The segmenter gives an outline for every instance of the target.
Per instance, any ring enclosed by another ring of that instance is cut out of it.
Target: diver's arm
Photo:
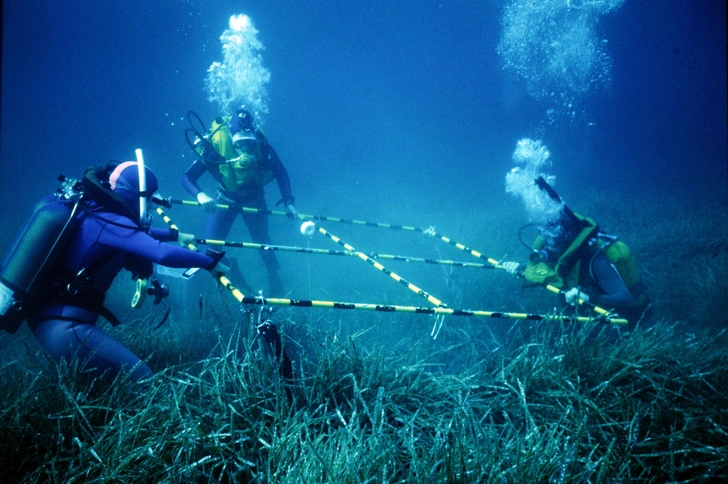
[[[150,278],[154,273],[154,267],[152,262],[137,256],[126,256],[124,264],[124,269],[125,269],[132,273],[134,278]]]
[[[614,266],[608,260],[604,255],[599,255],[593,259],[591,268],[593,276],[603,293],[590,296],[590,301],[598,306],[608,308],[623,308],[632,307],[636,304],[634,298]]]
[[[174,245],[161,242],[146,233],[142,230],[129,228],[131,221],[127,217],[110,215],[108,219],[119,224],[106,223],[100,234],[98,242],[127,253],[167,267],[184,268],[196,267],[207,268],[215,264],[213,259],[207,255]]]
[[[155,228],[150,228],[148,232],[149,235],[156,240],[162,242],[176,242],[179,235],[179,231],[173,229]]]
[[[276,179],[285,205],[293,203],[295,199],[292,194],[290,179],[287,171],[276,152],[270,145],[266,145],[265,154],[269,161],[272,174]]]
[[[201,160],[196,160],[184,173],[181,178],[181,183],[187,192],[194,196],[203,191],[197,183],[198,180],[207,170],[204,164]]]

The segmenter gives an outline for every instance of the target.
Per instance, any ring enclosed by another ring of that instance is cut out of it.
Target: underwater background
[[[58,173],[78,178],[86,167],[133,158],[135,148],[143,148],[147,164],[159,175],[162,196],[190,199],[178,180],[194,159],[184,136],[190,109],[209,124],[219,113],[218,104],[210,102],[204,85],[210,64],[222,61],[220,38],[232,15],[247,14],[254,23],[264,48],[259,53],[271,79],[265,86],[269,106],[262,125],[289,172],[298,209],[304,213],[434,228],[439,232],[497,259],[525,257],[515,233],[527,218],[521,201],[503,189],[517,141],[523,138],[541,139],[550,151],[556,190],[575,211],[584,210],[577,197],[591,192],[629,205],[680,200],[698,207],[706,198],[725,199],[727,183],[725,20],[723,1],[664,2],[654,5],[618,0],[592,2],[557,0],[540,3],[480,1],[432,2],[166,2],[150,5],[143,2],[26,2],[3,5],[1,225],[0,245],[6,248],[35,201],[56,188]],[[390,289],[392,282],[350,260],[327,269],[325,258],[312,258],[312,271],[302,256],[284,257],[287,285],[297,298],[337,274],[348,280],[372,272],[371,291],[360,281],[335,296],[347,299],[376,298],[379,285]],[[359,247],[359,236],[369,244],[372,230],[328,229],[361,251],[400,253],[414,244],[412,234],[384,233],[384,246]],[[301,246],[307,243],[294,222],[271,220],[274,244]],[[185,217],[181,229],[202,236],[204,215],[197,209],[177,207],[171,217]],[[502,224],[484,227],[483,215],[506,213]],[[482,229],[476,239],[460,240],[463,226]],[[262,270],[257,254],[245,254],[253,274]],[[266,191],[271,209],[280,197],[274,182]],[[241,223],[230,235],[238,241],[248,236]],[[215,192],[210,176],[200,180],[209,193]],[[609,230],[615,230],[596,213],[588,213]],[[467,256],[452,250],[445,258]]]
[[[133,159],[136,147],[159,178],[162,196],[190,200],[179,179],[195,158],[185,139],[189,110],[208,123],[221,114],[218,103],[208,100],[207,69],[223,59],[220,37],[233,15],[246,14],[256,26],[262,64],[271,77],[264,87],[267,106],[259,120],[289,173],[300,213],[428,228],[497,260],[528,260],[517,233],[530,220],[521,199],[506,191],[505,177],[515,165],[512,155],[520,139],[541,140],[552,156],[547,170],[564,202],[628,244],[649,289],[657,330],[596,346],[585,328],[546,327],[507,319],[450,318],[321,309],[276,308],[276,317],[298,352],[297,375],[315,378],[297,389],[307,419],[297,419],[270,383],[275,372],[258,366],[251,346],[225,388],[245,399],[210,401],[206,385],[197,386],[184,425],[210,424],[197,440],[182,432],[147,439],[183,443],[184,453],[148,444],[163,466],[139,467],[135,453],[115,469],[130,481],[152,475],[161,482],[248,480],[364,482],[365,461],[378,468],[379,481],[493,482],[601,482],[600,478],[708,482],[728,469],[728,418],[689,420],[709,408],[726,408],[716,388],[727,381],[723,330],[728,324],[728,111],[726,92],[726,4],[721,0],[643,2],[634,0],[285,1],[281,0],[27,1],[2,4],[2,88],[0,130],[0,249],[4,253],[37,200],[58,188],[57,175],[80,177],[86,167]],[[17,335],[0,334],[2,384],[6,391],[1,439],[18,449],[2,459],[11,459],[32,447],[46,459],[29,460],[8,482],[49,480],[41,469],[63,468],[70,479],[84,458],[99,480],[112,457],[87,454],[106,432],[122,443],[130,430],[108,415],[60,417],[100,405],[45,359],[25,326]],[[216,366],[233,338],[245,334],[236,302],[203,273],[188,281],[170,279],[170,319],[160,331],[147,330],[164,316],[165,305],[131,311],[132,280],[120,273],[108,304],[126,323],[113,333],[150,364],[180,403],[185,385],[202,374],[229,374]],[[430,307],[426,300],[354,257],[278,252],[286,293],[271,297]],[[394,261],[379,262],[453,308],[543,314],[561,309],[559,298],[498,271]],[[418,232],[321,222],[324,228],[362,252],[480,263],[466,252]],[[303,237],[299,222],[270,216],[273,244],[343,250],[324,236]],[[599,431],[588,427],[576,399],[568,405],[559,400],[579,380],[597,408],[621,409],[619,416],[590,416]],[[265,288],[265,269],[256,250],[230,248],[253,287]],[[204,211],[176,204],[167,212],[182,230],[204,237]],[[670,433],[683,447],[684,466],[660,475]],[[361,434],[349,442],[363,462],[339,462],[346,436],[375,428],[381,430],[376,446]],[[273,453],[270,435],[298,435],[309,446]],[[659,416],[651,402],[631,407],[613,395],[671,402]],[[685,385],[635,388],[642,377],[652,383],[668,373]],[[513,463],[519,452],[561,457],[551,462]],[[403,434],[415,428],[431,446],[425,452]],[[240,219],[229,235],[230,241],[251,241]],[[481,449],[483,435],[492,447],[491,461],[462,449]],[[134,413],[140,404],[114,394],[124,413]],[[275,182],[265,189],[271,210],[280,196]],[[34,437],[52,429],[59,431],[54,445]],[[29,410],[16,402],[36,394],[44,395]],[[665,445],[634,457],[650,438]],[[236,441],[234,429],[255,429],[255,436]],[[28,368],[39,378],[14,386]],[[683,351],[687,358],[675,366],[664,359]],[[214,191],[211,176],[200,179],[208,194]],[[569,368],[558,376],[549,369],[556,362]],[[250,388],[266,388],[271,394],[249,396]],[[190,378],[168,376],[175,365]],[[478,429],[459,427],[461,420],[478,422]],[[592,358],[592,366],[580,367],[579,355]],[[154,435],[137,421],[137,435]],[[618,427],[618,437],[598,433]],[[70,419],[81,427],[62,428]]]

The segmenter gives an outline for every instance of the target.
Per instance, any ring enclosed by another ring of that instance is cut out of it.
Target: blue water
[[[528,12],[535,2],[432,0],[339,2],[262,0],[246,1],[49,1],[3,2],[0,224],[9,228],[0,235],[0,247],[6,247],[34,201],[55,188],[58,173],[78,177],[87,166],[134,158],[134,148],[143,148],[147,162],[159,176],[163,195],[189,199],[178,179],[193,159],[184,137],[186,111],[193,110],[208,122],[219,114],[204,88],[208,67],[222,58],[219,38],[232,15],[248,14],[258,30],[263,64],[271,73],[264,129],[290,173],[298,208],[303,212],[423,226],[446,223],[449,217],[485,212],[518,202],[505,192],[505,175],[513,165],[511,156],[520,138],[541,139],[549,149],[562,196],[577,186],[592,185],[609,194],[644,192],[671,197],[726,190],[726,14],[724,0],[647,2],[630,0],[605,13],[593,9],[602,2],[536,2],[547,7]],[[517,59],[504,57],[503,39],[522,36],[528,49]],[[274,231],[274,242],[305,246],[293,226]],[[204,214],[184,212],[185,229],[201,231]],[[520,12],[523,30],[507,32],[506,12]],[[279,199],[275,185],[267,189],[270,204]]]

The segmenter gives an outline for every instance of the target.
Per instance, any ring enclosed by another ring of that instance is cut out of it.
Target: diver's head
[[[156,176],[150,169],[145,167],[146,189],[143,193],[140,189],[139,170],[138,162],[132,161],[127,161],[116,166],[110,174],[109,179],[110,188],[116,193],[132,208],[138,211],[140,198],[145,196],[148,201],[158,189],[158,181]]]
[[[256,129],[253,117],[249,112],[241,107],[236,110],[232,115],[229,125],[232,143],[234,147],[240,154],[247,153],[251,153],[255,147],[257,142],[256,137]]]
[[[539,259],[545,262],[555,263],[578,236],[580,229],[578,222],[570,217],[562,211],[559,217],[550,221],[545,225],[540,227],[540,236],[543,242],[542,248],[537,253]]]

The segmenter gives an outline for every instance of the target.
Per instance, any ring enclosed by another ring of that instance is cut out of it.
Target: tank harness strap
[[[241,205],[240,203],[233,199],[225,195],[223,190],[218,185],[217,193],[218,199],[219,201],[231,206],[237,205]]]
[[[120,320],[107,308],[103,306],[93,308],[94,312],[95,311],[106,320],[115,327],[121,324]],[[36,321],[36,323],[52,320],[57,320],[73,322],[78,322],[78,320],[69,317],[61,316],[50,316],[48,317],[42,318]]]
[[[115,327],[121,324],[120,320],[115,316],[111,310],[104,306],[100,306],[98,309],[98,313],[108,321],[111,325]]]
[[[113,326],[117,326],[121,324],[120,320],[107,308],[103,304],[106,295],[90,291],[82,291],[83,287],[91,282],[94,274],[113,259],[114,253],[108,255],[81,269],[67,285],[65,289],[61,291],[61,300],[70,303],[80,305],[96,312],[107,320]]]
[[[589,273],[592,280],[592,281],[597,282],[593,272],[593,263],[596,257],[602,252],[601,248],[596,248],[598,249],[594,251],[594,254],[590,257],[588,269],[589,269]]]
[[[110,253],[91,264],[80,269],[70,282],[67,284],[66,289],[70,295],[75,296],[81,288],[91,282],[92,278],[99,270],[110,262],[114,258],[115,254],[110,252]]]

